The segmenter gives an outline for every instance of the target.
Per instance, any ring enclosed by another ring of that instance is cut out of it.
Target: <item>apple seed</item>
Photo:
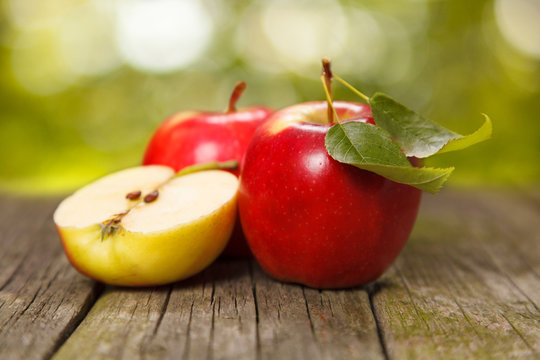
[[[126,199],[132,200],[136,200],[140,198],[141,194],[141,191],[133,191],[127,194],[126,195]]]
[[[154,190],[146,195],[143,200],[144,200],[145,203],[150,203],[154,201],[158,198],[159,194],[159,192],[158,190]]]

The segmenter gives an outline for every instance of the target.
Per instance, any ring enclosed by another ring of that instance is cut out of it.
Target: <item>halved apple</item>
[[[228,172],[218,170],[204,171],[176,177],[173,169],[165,166],[141,166],[114,173],[84,187],[60,203],[54,214],[54,219],[68,259],[77,270],[91,278],[110,284],[128,286],[139,286],[158,285],[177,281],[196,274],[213,262],[225,247],[230,236],[235,222],[238,179]]]

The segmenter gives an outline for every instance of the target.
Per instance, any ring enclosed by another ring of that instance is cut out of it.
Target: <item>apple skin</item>
[[[278,280],[303,284],[315,288],[342,288],[362,285],[375,280],[390,266],[404,246],[414,225],[421,197],[421,191],[411,186],[397,183],[373,173],[336,161],[329,156],[325,147],[325,136],[331,125],[326,123],[327,107],[326,102],[311,102],[290,107],[277,112],[255,134],[245,156],[239,191],[239,209],[242,225],[250,247],[255,257],[265,271]],[[333,102],[341,121],[361,121],[374,124],[369,106],[355,103]]]
[[[165,120],[156,131],[148,144],[143,161],[143,165],[164,165],[172,167],[177,171],[187,166],[213,161],[225,161],[235,159],[239,161],[240,166],[238,170],[230,171],[238,177],[241,172],[241,164],[250,141],[257,128],[273,113],[272,109],[265,107],[253,107],[225,113],[207,112],[195,112],[185,111],[174,114]],[[229,242],[223,253],[224,255],[237,256],[250,256],[251,252],[248,247],[238,219]]]
[[[223,250],[233,229],[236,212],[235,201],[231,201],[218,212],[190,224],[182,225],[170,230],[150,235],[137,233],[129,233],[114,242],[103,241],[95,235],[95,229],[91,227],[82,229],[57,227],[66,255],[72,266],[84,275],[104,283],[115,285],[139,287],[160,285],[174,282],[185,279],[200,272],[216,259]],[[197,238],[197,242],[192,241]]]
[[[225,161],[235,159],[241,163],[251,139],[257,128],[272,114],[273,110],[263,107],[253,107],[227,113],[197,112],[179,112],[166,119],[155,132],[148,145],[143,160],[143,165],[168,165],[177,171],[191,165],[213,161]],[[235,175],[239,176],[241,168],[233,172]]]

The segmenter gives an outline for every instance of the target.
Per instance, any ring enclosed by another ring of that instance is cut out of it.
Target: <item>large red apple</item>
[[[422,191],[407,185],[397,183],[373,173],[336,161],[329,156],[325,147],[325,135],[331,126],[328,122],[326,102],[310,102],[289,107],[274,114],[255,134],[245,156],[239,191],[239,208],[242,225],[250,247],[257,260],[268,273],[279,280],[304,284],[316,288],[339,288],[355,286],[373,281],[385,271],[399,254],[409,236],[416,218]],[[357,103],[333,102],[341,121],[360,121],[374,124],[369,106]]]
[[[178,170],[194,164],[216,161],[238,160],[241,165],[248,145],[255,131],[269,116],[274,111],[268,108],[260,106],[236,110],[236,103],[245,88],[245,83],[241,82],[237,85],[232,94],[228,109],[224,112],[183,111],[174,114],[165,120],[156,131],[148,144],[143,161],[143,165],[166,165]],[[251,254],[247,246],[238,221],[230,241],[224,253],[230,255],[246,255]],[[232,172],[238,176],[241,169]]]

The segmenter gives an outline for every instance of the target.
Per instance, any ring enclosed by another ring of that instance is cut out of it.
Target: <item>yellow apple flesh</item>
[[[214,170],[195,173],[175,178],[173,169],[163,166],[141,166],[114,173],[83,188],[63,201],[55,211],[54,219],[67,256],[74,267],[82,273],[96,280],[110,284],[128,286],[145,286],[165,284],[187,278],[201,271],[217,258],[226,245],[235,223],[238,180],[234,175],[224,171]],[[144,196],[157,189],[159,194],[155,201],[145,203]],[[126,193],[141,191],[141,196],[134,200],[126,199]]]

